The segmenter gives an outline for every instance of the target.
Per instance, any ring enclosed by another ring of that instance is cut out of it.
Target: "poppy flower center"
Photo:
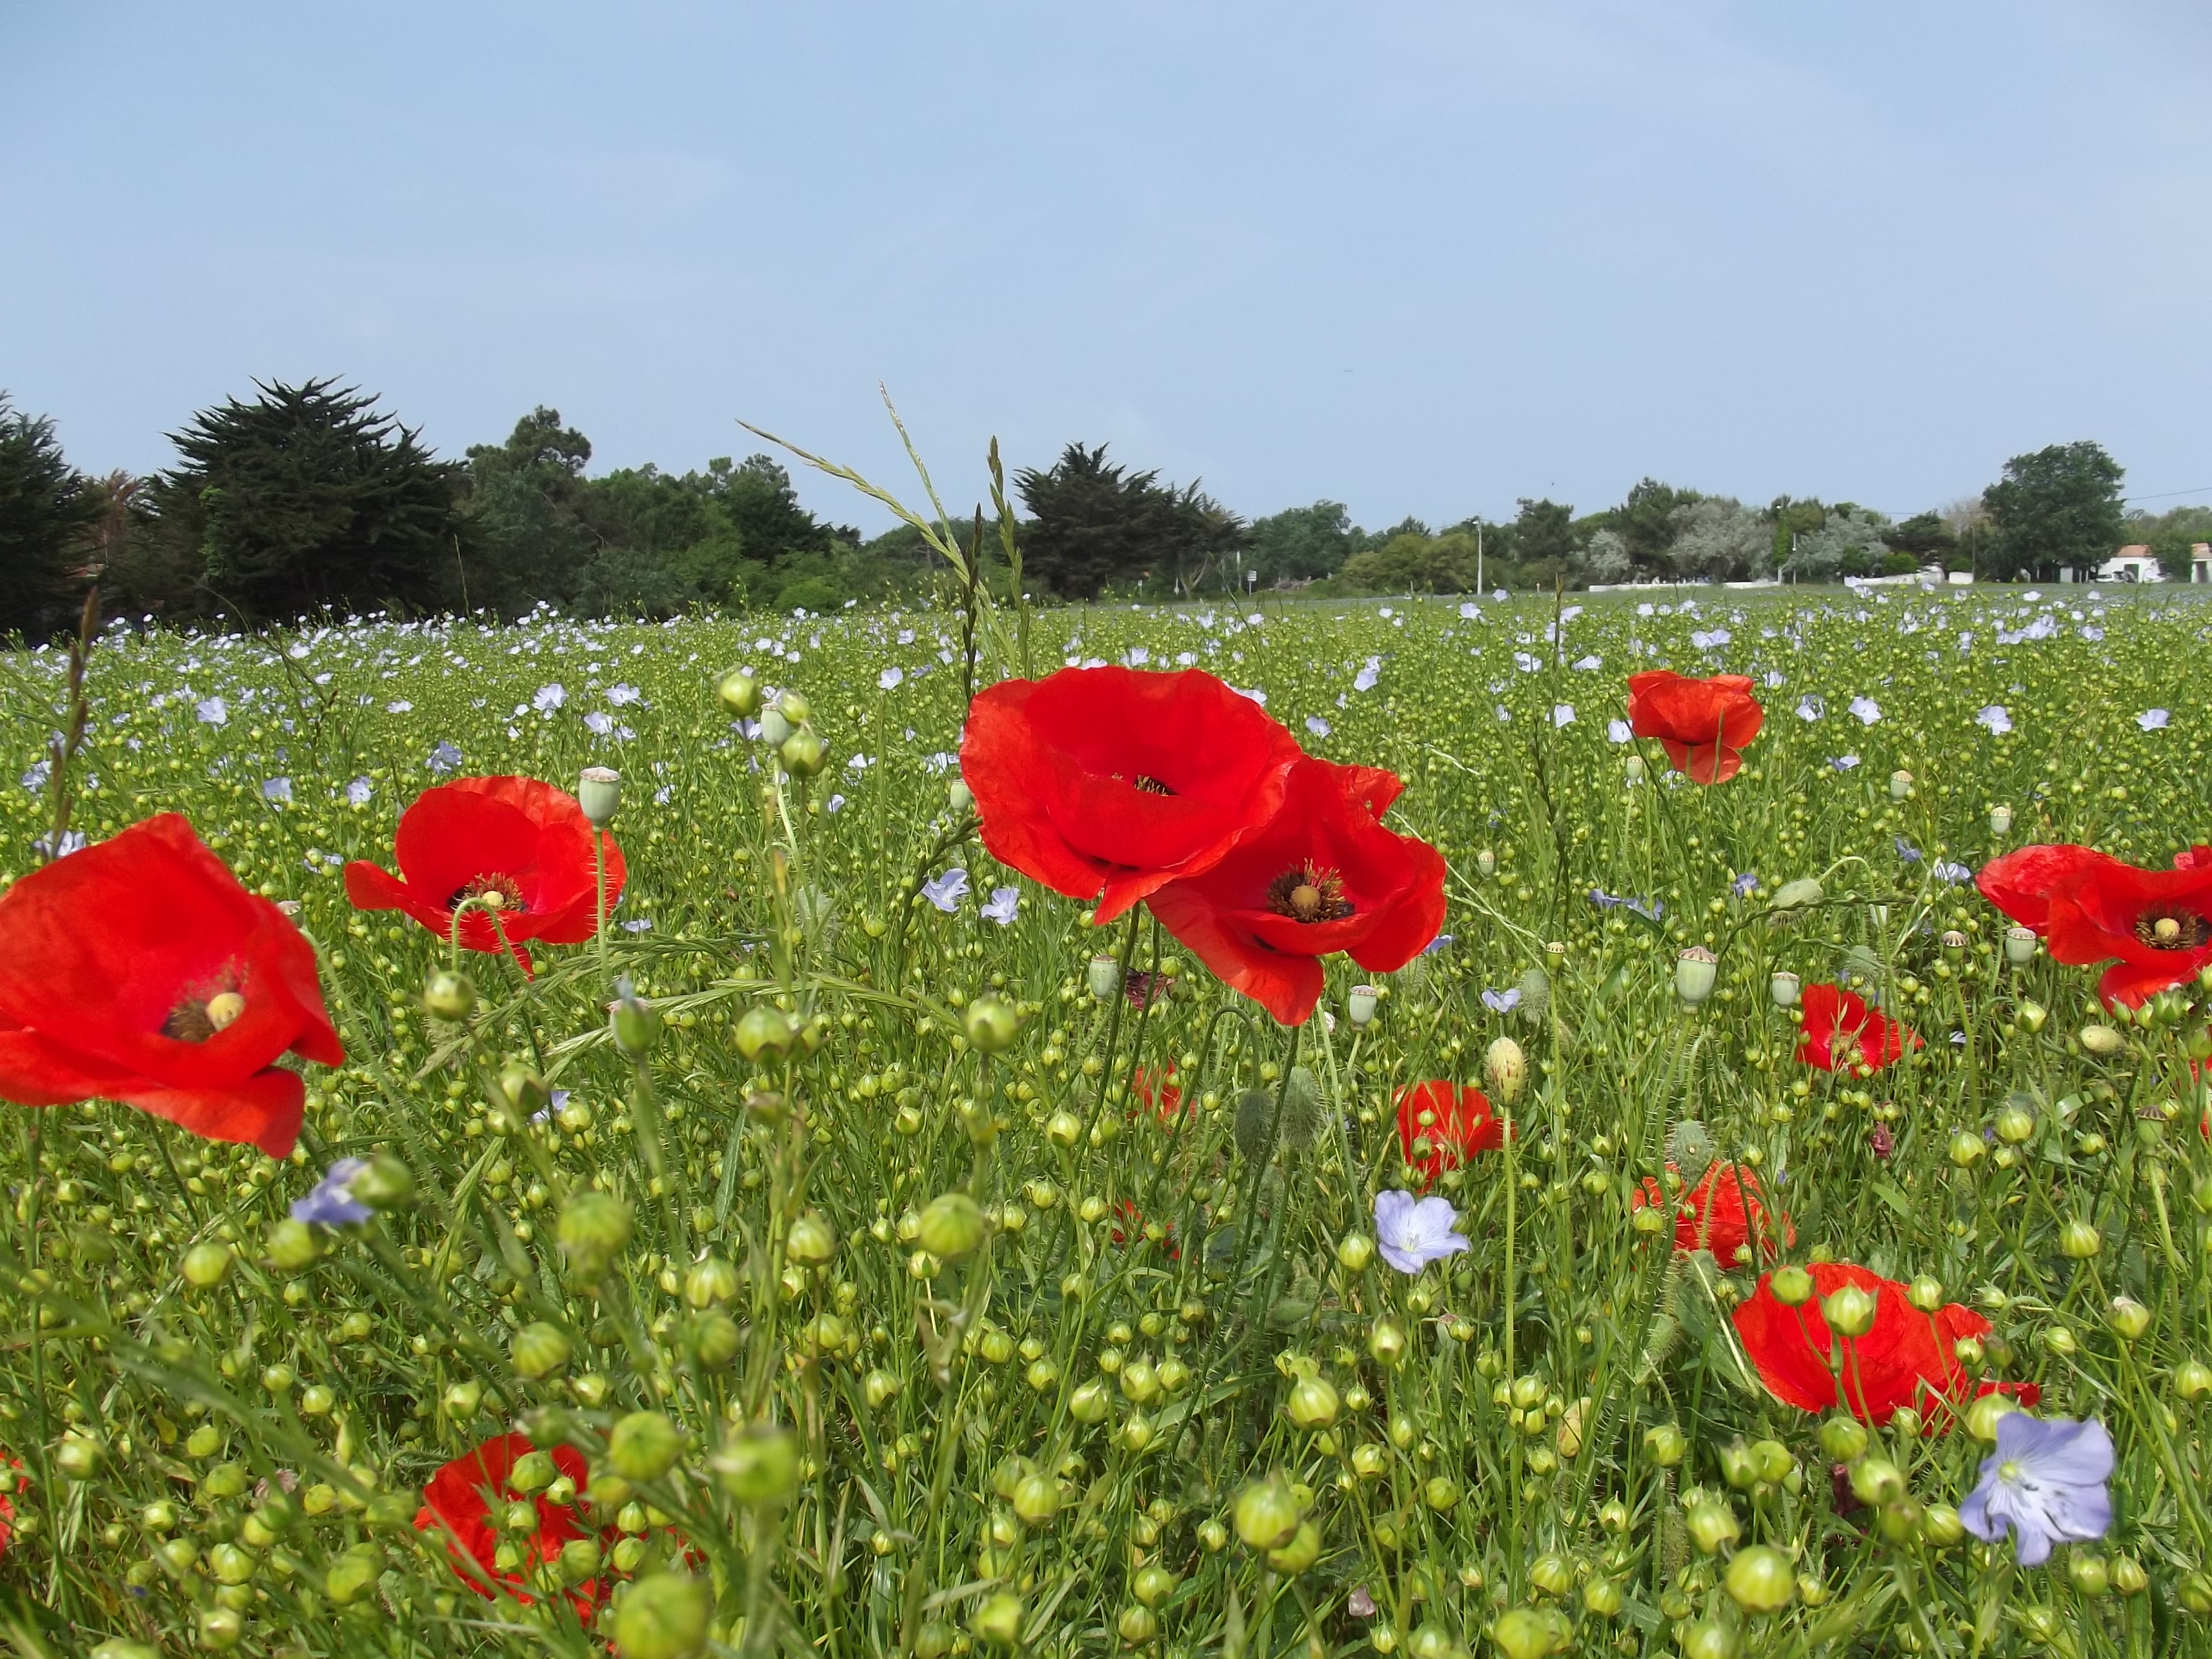
[[[1267,908],[1274,913],[1303,923],[1339,920],[1354,914],[1355,906],[1343,896],[1341,877],[1335,872],[1322,869],[1309,860],[1274,878],[1267,890]]]
[[[2149,910],[2137,919],[2134,931],[2139,941],[2153,949],[2172,951],[2194,951],[2212,941],[2212,921],[2191,912],[2178,909]]]
[[[173,1007],[161,1026],[161,1034],[173,1041],[204,1042],[232,1024],[245,1012],[246,1000],[239,992],[225,989],[204,998],[191,995],[182,999]]]
[[[484,910],[524,910],[527,908],[520,884],[513,877],[500,873],[479,874],[453,894],[447,908],[455,911],[468,902]]]
[[[1147,775],[1139,774],[1129,781],[1133,787],[1143,793],[1164,796],[1173,796],[1177,793],[1169,785]]]

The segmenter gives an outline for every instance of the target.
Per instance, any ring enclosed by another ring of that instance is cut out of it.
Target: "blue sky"
[[[336,374],[378,392],[443,453],[501,437],[532,404],[552,404],[594,441],[594,467],[747,453],[740,416],[909,489],[875,386],[887,383],[955,507],[975,500],[992,434],[1014,465],[1046,464],[1069,439],[1097,441],[1251,514],[1331,496],[1367,524],[1509,515],[1524,494],[1601,507],[1644,475],[1760,501],[1782,492],[1856,500],[1901,514],[1978,491],[2014,453],[2094,437],[2129,467],[2129,491],[2211,499],[2212,8],[2155,0],[1409,0],[700,4],[0,3],[0,382],[90,470],[159,468],[192,410],[264,380]],[[838,485],[801,479],[811,505],[874,529],[885,519]]]

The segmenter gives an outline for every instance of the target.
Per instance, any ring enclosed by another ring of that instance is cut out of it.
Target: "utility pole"
[[[1475,522],[1478,541],[1478,568],[1477,593],[1484,592],[1484,556],[1483,523],[1478,516]]]

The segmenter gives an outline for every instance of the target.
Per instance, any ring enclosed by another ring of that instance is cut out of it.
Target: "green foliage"
[[[375,609],[428,610],[440,603],[462,527],[456,508],[457,467],[437,460],[394,416],[375,411],[374,398],[324,378],[298,386],[257,383],[260,396],[250,404],[233,399],[203,413],[173,439],[182,460],[156,481],[153,493],[159,532],[181,565],[215,607],[250,621]]]
[[[1380,545],[1363,550],[1348,559],[1341,574],[1342,585],[1349,590],[1385,593],[1449,593],[1472,591],[1477,578],[1477,544],[1472,532],[1459,531],[1432,537],[1407,532],[1395,534]]]
[[[2169,581],[2187,582],[2192,579],[2192,564],[2202,556],[2195,549],[2212,541],[2212,507],[2180,507],[2160,514],[2135,514],[2128,518],[2128,539],[2148,544],[2160,564],[2161,573]]]
[[[1050,470],[1023,469],[1015,475],[1016,488],[1031,518],[1020,536],[1025,573],[1060,598],[1095,600],[1109,586],[1147,581],[1158,591],[1179,593],[1231,585],[1233,561],[1243,544],[1243,522],[1200,492],[1195,482],[1179,491],[1159,483],[1154,470],[1132,475],[1106,459],[1107,445],[1092,449],[1072,442]]]
[[[1261,586],[1310,581],[1334,575],[1366,538],[1352,523],[1344,503],[1323,500],[1304,507],[1292,507],[1253,521],[1247,532],[1247,566],[1256,572]]]
[[[84,538],[101,514],[103,499],[96,488],[66,461],[51,420],[12,410],[5,393],[0,392],[0,633],[20,633],[36,639],[73,623],[82,599],[72,598],[72,566],[80,561]]]
[[[2076,441],[2012,458],[2005,464],[2003,477],[1983,493],[1995,533],[1984,556],[1984,574],[2003,579],[2053,580],[2063,566],[2093,572],[2123,544],[2126,527],[2119,489],[2125,471],[2097,442]]]

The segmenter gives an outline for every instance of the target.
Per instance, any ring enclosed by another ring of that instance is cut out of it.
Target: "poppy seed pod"
[[[441,969],[428,975],[423,995],[424,1010],[434,1018],[453,1024],[465,1020],[476,1006],[477,989],[469,975]]]
[[[1476,861],[1480,873],[1486,878],[1494,875],[1497,864],[1496,855],[1490,848],[1483,848],[1477,854]]]
[[[586,819],[597,830],[604,830],[613,821],[620,805],[621,781],[619,773],[611,768],[596,766],[582,769],[576,798]]]
[[[759,736],[762,742],[771,750],[780,750],[782,744],[796,732],[798,726],[778,708],[769,707],[759,717]]]
[[[974,1253],[983,1243],[987,1231],[986,1221],[979,1205],[963,1192],[945,1193],[930,1201],[921,1213],[918,1239],[923,1249],[942,1260],[955,1260]]]
[[[751,718],[758,712],[761,702],[761,690],[758,681],[750,674],[742,670],[733,669],[725,673],[718,683],[717,690],[719,697],[732,713],[742,718]]]
[[[1907,799],[1911,793],[1914,781],[1912,775],[1908,770],[1899,769],[1893,772],[1889,781],[1889,790],[1893,800],[1900,802]]]
[[[2007,929],[2003,938],[2003,953],[2008,963],[2016,967],[2024,965],[2033,959],[2037,948],[2037,937],[2033,930],[2026,927],[2016,925]]]
[[[1990,808],[1988,816],[1989,827],[1993,836],[2002,837],[2008,834],[2012,826],[2014,815],[2010,806],[2000,805]]]
[[[1119,963],[1111,955],[1099,954],[1091,957],[1086,969],[1086,986],[1093,999],[1103,1002],[1110,1000],[1119,989],[1121,975]]]
[[[1681,1001],[1692,1006],[1701,1004],[1711,996],[1717,982],[1718,960],[1712,952],[1700,946],[1692,946],[1679,954],[1675,974],[1675,990]]]
[[[1787,970],[1777,969],[1770,976],[1770,999],[1775,1006],[1786,1008],[1796,1006],[1800,1000],[1802,983],[1799,975]]]
[[[654,1572],[631,1583],[615,1611],[613,1635],[616,1645],[625,1659],[688,1659],[702,1650],[707,1642],[712,1597],[707,1583],[686,1573]]]
[[[950,785],[948,790],[948,800],[951,811],[957,815],[964,815],[973,810],[975,799],[972,790],[964,780],[956,777]]]
[[[1486,1081],[1502,1103],[1510,1106],[1518,1100],[1527,1080],[1527,1061],[1521,1046],[1509,1036],[1494,1039],[1486,1049],[1484,1065]]]
[[[1354,986],[1346,995],[1346,1015],[1355,1029],[1364,1029],[1373,1021],[1378,1005],[1378,998],[1376,988],[1366,985]]]

